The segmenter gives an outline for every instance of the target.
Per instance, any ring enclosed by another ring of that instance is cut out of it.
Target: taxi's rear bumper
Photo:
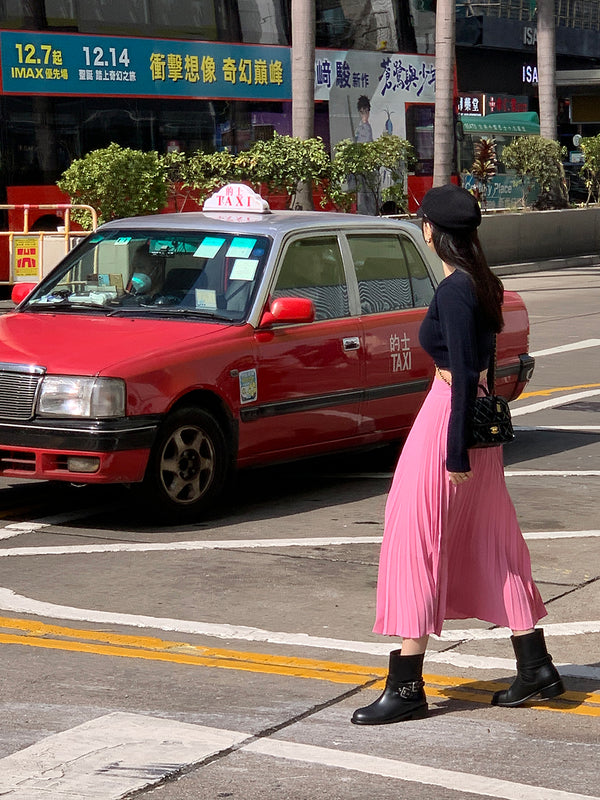
[[[533,374],[535,366],[535,359],[530,355],[526,353],[519,355],[519,361],[496,367],[496,381],[501,383],[496,387],[502,394],[506,394],[502,391],[502,383],[505,382],[512,387],[510,394],[506,395],[508,400],[513,400],[519,397],[530,380]]]
[[[520,365],[518,379],[518,383],[527,383],[532,378],[535,366],[535,359],[528,354],[523,354],[519,356],[520,361]]]
[[[143,479],[150,451],[155,438],[160,418],[153,416],[106,421],[70,420],[33,420],[23,423],[13,423],[5,421],[0,423],[0,475],[7,477],[25,477],[50,480],[64,480],[89,483],[139,482]]]

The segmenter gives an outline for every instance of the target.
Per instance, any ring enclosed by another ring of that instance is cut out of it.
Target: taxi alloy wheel
[[[168,417],[160,433],[154,449],[148,474],[145,482],[150,501],[161,510],[191,515],[207,508],[216,498],[223,488],[227,476],[230,459],[225,436],[213,415],[202,409],[183,408],[176,411]]]

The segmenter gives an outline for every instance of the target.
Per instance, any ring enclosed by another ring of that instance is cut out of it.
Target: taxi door
[[[431,360],[419,345],[418,336],[419,328],[434,293],[434,285],[426,265],[417,247],[408,234],[395,232],[394,233],[347,234],[346,239],[355,269],[360,303],[365,362],[365,393],[361,413],[360,433],[365,434],[379,432],[383,438],[391,438],[390,433],[395,432],[399,435],[411,425],[431,382],[433,367]]]
[[[279,325],[256,333],[257,374],[257,402],[241,410],[240,447],[242,457],[256,451],[301,451],[307,454],[328,448],[327,443],[349,441],[357,436],[362,386],[362,355],[359,319],[350,316],[347,282],[337,235],[333,232],[299,236],[287,243],[275,282],[270,291],[270,297],[303,297],[311,299],[315,307],[315,321],[304,324]]]

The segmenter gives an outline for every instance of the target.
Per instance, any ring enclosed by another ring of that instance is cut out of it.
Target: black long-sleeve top
[[[439,367],[450,371],[452,376],[451,399],[451,409],[448,431],[446,469],[452,472],[467,472],[470,468],[466,438],[468,417],[476,396],[480,372],[489,367],[494,345],[494,332],[479,306],[472,280],[467,273],[456,269],[438,285],[430,306],[419,331],[419,338],[421,345]]]

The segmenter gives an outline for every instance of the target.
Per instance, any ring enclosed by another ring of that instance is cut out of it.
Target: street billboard
[[[315,100],[329,102],[330,133],[332,145],[341,140],[368,141],[388,132],[407,139],[406,113],[407,107],[413,104],[433,104],[435,100],[435,56],[363,51],[319,50],[315,54]]]

